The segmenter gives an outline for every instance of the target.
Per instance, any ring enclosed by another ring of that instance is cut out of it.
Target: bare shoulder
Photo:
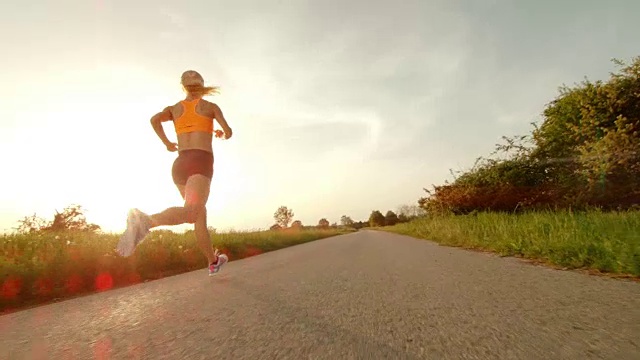
[[[215,103],[212,102],[205,99],[201,99],[201,100],[205,105],[206,107],[210,109],[215,108],[219,108],[219,106]]]
[[[204,99],[202,99],[204,106],[205,104],[206,113],[211,116],[214,117],[220,117],[221,111],[220,107],[217,104]]]
[[[166,107],[172,111],[174,111],[181,108],[182,106],[182,101],[179,101],[171,105],[170,105]]]
[[[163,110],[163,112],[168,112],[171,116],[173,120],[177,117],[178,117],[182,110],[182,105],[180,101],[173,104],[166,106]]]

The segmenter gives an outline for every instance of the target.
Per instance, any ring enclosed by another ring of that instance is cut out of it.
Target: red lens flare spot
[[[112,347],[112,343],[110,338],[103,338],[95,344],[94,349],[94,359],[108,359],[111,357]]]
[[[107,272],[99,274],[96,278],[95,283],[95,287],[97,291],[103,291],[111,289],[113,286],[113,279],[111,275]]]
[[[11,277],[6,279],[2,285],[1,292],[1,296],[6,299],[13,299],[17,297],[21,290],[22,286],[22,279],[17,277]]]

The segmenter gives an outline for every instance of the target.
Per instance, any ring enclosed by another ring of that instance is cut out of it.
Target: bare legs
[[[207,211],[205,206],[199,213],[194,225],[195,234],[197,242],[202,252],[204,253],[208,260],[208,265],[217,262],[217,249],[215,254],[211,245],[211,240],[209,232],[207,226],[206,217]]]
[[[217,255],[214,251],[211,245],[209,232],[207,228],[206,215],[206,204],[208,200],[210,189],[210,179],[202,175],[194,175],[189,178],[184,186],[178,184],[177,186],[184,201],[184,206],[180,207],[171,207],[159,213],[150,216],[151,228],[162,226],[169,226],[190,223],[194,224],[194,228],[197,242],[201,250],[208,259],[208,265],[217,261]]]

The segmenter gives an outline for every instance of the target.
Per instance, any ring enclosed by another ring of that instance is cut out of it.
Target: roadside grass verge
[[[0,312],[6,312],[56,300],[98,292],[195,270],[206,268],[206,259],[197,246],[192,230],[181,234],[165,230],[153,230],[130,258],[121,258],[114,251],[120,235],[87,233],[43,233],[23,235],[3,235],[0,239]],[[257,255],[291,246],[346,233],[352,230],[337,228],[315,229],[217,233],[211,235],[213,246],[229,256],[230,261]]]
[[[513,256],[570,269],[579,269],[640,278],[640,211],[612,212],[589,211],[583,212],[555,211],[517,214],[491,213],[482,212],[470,215],[458,216],[437,216],[418,219],[411,222],[375,229],[431,240],[444,245],[495,252],[503,256]]]

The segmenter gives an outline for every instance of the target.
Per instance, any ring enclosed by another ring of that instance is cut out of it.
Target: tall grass
[[[44,233],[24,235],[5,235],[0,238],[0,310],[4,311],[41,303],[58,298],[62,298],[104,290],[194,270],[206,268],[207,262],[197,245],[192,231],[180,234],[164,230],[152,231],[131,257],[122,259],[114,251],[120,235],[65,232],[61,233]],[[212,234],[212,245],[229,256],[231,261],[339,234],[350,230],[329,228],[279,231],[239,232]]]
[[[538,260],[567,268],[595,270],[602,272],[640,276],[640,211],[612,212],[589,211],[581,212],[567,211],[554,212],[532,212],[520,214],[493,213],[483,212],[460,216],[439,216],[421,219],[391,227],[381,228],[384,230],[430,240],[446,245],[493,251],[506,256],[515,256]]]

